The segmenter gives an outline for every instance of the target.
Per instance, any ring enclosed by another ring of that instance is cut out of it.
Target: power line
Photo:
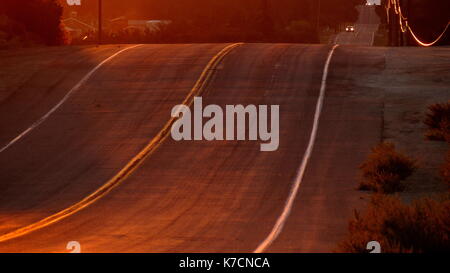
[[[409,23],[408,18],[403,14],[400,3],[400,0],[388,0],[387,4],[385,6],[386,12],[388,16],[387,15],[388,24],[395,23],[390,21],[390,17],[391,9],[393,9],[395,14],[398,15],[399,19],[400,31],[403,33],[409,32],[416,42],[420,45],[426,47],[432,46],[433,45],[440,41],[444,36],[447,31],[450,27],[450,19],[449,21],[441,34],[432,42],[428,43],[423,41],[419,39],[417,35],[410,26]]]
[[[437,39],[430,43],[426,43],[420,40],[417,36],[413,31],[409,25],[407,25],[407,27],[410,32],[412,36],[416,41],[416,42],[422,46],[427,47],[432,46],[438,42],[443,38],[445,33],[446,33],[450,26],[450,21],[449,21],[443,32],[439,35]]]

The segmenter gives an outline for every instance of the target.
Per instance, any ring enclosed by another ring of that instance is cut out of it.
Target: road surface
[[[260,152],[259,142],[243,141],[211,142],[177,142],[169,138],[136,170],[119,186],[88,207],[51,225],[16,238],[0,243],[0,252],[63,252],[68,241],[79,241],[84,252],[235,252],[251,252],[267,237],[283,209],[309,140],[325,62],[331,47],[324,45],[246,44],[232,50],[218,66],[203,95],[203,103],[225,106],[231,104],[280,105],[280,148],[275,152]],[[39,127],[0,154],[2,190],[0,201],[1,229],[4,234],[53,214],[77,202],[109,180],[150,141],[170,118],[171,108],[184,100],[209,60],[226,45],[144,45],[121,54],[98,70],[85,84]],[[266,251],[288,252],[305,251],[331,251],[345,233],[348,218],[361,201],[355,187],[356,169],[370,147],[378,141],[381,121],[379,115],[380,101],[354,95],[354,91],[341,87],[355,52],[338,48],[331,62],[328,86],[316,144],[292,212],[280,236]],[[21,124],[24,129],[30,124]]]
[[[0,252],[65,252],[68,241],[79,241],[83,252],[253,252],[266,239],[285,208],[310,140],[316,115],[316,106],[324,79],[327,84],[315,143],[300,187],[280,234],[262,251],[273,252],[330,252],[345,235],[348,220],[363,201],[355,187],[358,177],[357,168],[371,147],[380,140],[382,101],[359,88],[351,79],[357,73],[363,75],[380,62],[363,48],[338,47],[332,56],[327,77],[323,78],[326,61],[332,45],[264,44],[246,44],[237,46],[207,71],[210,76],[202,89],[203,104],[232,105],[280,105],[280,146],[276,152],[260,152],[260,142],[248,141],[175,141],[168,137],[135,169],[115,187],[82,209],[49,225],[9,238],[8,235],[72,206],[105,184],[137,156],[168,122],[172,108],[187,97],[213,57],[229,45],[221,44],[201,44],[196,45],[144,45],[124,51],[101,66],[67,98],[63,96],[94,66],[81,66],[76,58],[57,63],[57,68],[76,69],[75,76],[62,76],[50,87],[37,95],[32,92],[53,75],[44,70],[36,74],[34,84],[24,87],[0,103],[0,146],[4,147],[22,132],[27,133],[0,153]],[[48,111],[63,100],[47,117]],[[106,49],[116,53],[123,48]],[[29,127],[41,120],[37,127]]]
[[[359,6],[359,17],[357,22],[354,26],[356,31],[352,32],[341,32],[334,38],[333,43],[337,44],[346,45],[351,45],[370,46],[374,45],[375,36],[379,26],[380,20],[375,10],[377,6]]]

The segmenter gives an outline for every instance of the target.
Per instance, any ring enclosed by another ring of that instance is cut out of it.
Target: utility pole
[[[268,12],[269,12],[268,9],[268,0],[263,0],[262,6],[263,14],[263,20],[265,21],[264,24],[267,24],[268,22],[269,15]]]
[[[100,45],[102,42],[102,0],[98,0],[98,32],[98,44]]]
[[[402,47],[403,45],[403,33],[402,28],[403,20],[401,16],[403,14],[399,14],[398,17],[399,22],[400,20],[400,24],[398,28],[398,46]],[[402,2],[400,0],[399,3],[400,8],[403,8]]]
[[[390,22],[389,20],[390,36],[390,45],[396,47],[394,46],[399,46],[399,28],[398,19],[392,7],[389,11],[390,11],[389,16]]]
[[[410,0],[405,0],[406,10],[405,8],[406,12],[406,15],[405,15],[408,21],[407,21],[409,24],[410,8]],[[405,46],[409,46],[409,34],[408,29],[404,34],[404,44]]]
[[[388,9],[387,19],[388,21],[388,30],[389,46],[393,46],[393,26],[392,17],[393,19],[392,12],[392,8]],[[388,1],[390,0],[386,0]]]
[[[269,0],[262,0],[262,5],[263,21],[262,28],[263,26],[263,31],[267,37],[265,38],[271,37],[273,33],[273,26],[271,18],[269,11]]]
[[[318,32],[320,28],[321,12],[321,0],[318,0],[317,15],[317,30]]]
[[[400,26],[399,32],[400,40],[399,42],[400,46],[405,46],[405,34],[406,34]],[[399,4],[403,12],[404,11],[406,10],[405,5],[404,6],[405,1],[399,1]],[[401,15],[398,16],[401,18],[399,18],[403,25],[404,22],[402,18],[400,17]],[[406,14],[401,14],[404,15]]]

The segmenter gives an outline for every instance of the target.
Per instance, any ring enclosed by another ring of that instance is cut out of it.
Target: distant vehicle
[[[347,26],[346,28],[346,32],[354,32],[355,31],[355,27],[353,26]]]

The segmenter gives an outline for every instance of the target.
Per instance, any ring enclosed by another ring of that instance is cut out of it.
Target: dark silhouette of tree
[[[355,6],[363,5],[367,2],[364,0],[348,0],[344,1],[340,0],[321,0],[321,24],[330,27],[335,27],[342,23],[350,23],[355,22],[358,18],[358,12]]]
[[[105,20],[124,16],[130,19],[158,19],[171,20],[172,24],[164,29],[164,34],[158,35],[158,41],[177,42],[225,42],[229,41],[268,42],[317,42],[318,38],[316,26],[317,17],[316,0],[176,0],[107,0],[104,5]],[[324,18],[322,26],[334,26],[342,22],[353,21],[357,19],[356,5],[360,4],[363,0],[322,0],[323,6],[321,18]],[[95,5],[96,1],[84,1],[85,6],[72,8],[82,14],[95,18],[97,10]]]
[[[164,33],[158,35],[158,41],[173,42],[225,42],[236,41],[259,42],[318,42],[317,19],[317,0],[167,0],[104,0],[103,10],[105,27],[108,27],[109,20],[123,16],[128,19],[146,20],[155,19],[171,20],[172,24],[164,28]],[[57,44],[61,42],[62,36],[59,26],[61,10],[57,3],[61,3],[66,7],[64,16],[69,16],[71,11],[76,11],[79,18],[91,24],[96,24],[98,0],[82,0],[82,6],[68,7],[64,0],[0,0],[9,17],[23,24],[27,30],[38,35],[46,44]],[[363,0],[322,0],[321,16],[321,26],[330,26],[334,27],[343,22],[355,21],[357,17],[355,6]],[[126,37],[122,34],[122,41],[126,41]],[[116,40],[119,35],[115,34]]]
[[[4,14],[16,24],[21,26],[22,31],[25,31],[31,33],[35,39],[40,41],[48,45],[55,45],[62,44],[64,40],[64,36],[60,26],[60,23],[63,10],[59,3],[55,0],[0,0],[0,14]],[[17,27],[11,31],[18,31]],[[21,33],[9,33],[13,35]]]

